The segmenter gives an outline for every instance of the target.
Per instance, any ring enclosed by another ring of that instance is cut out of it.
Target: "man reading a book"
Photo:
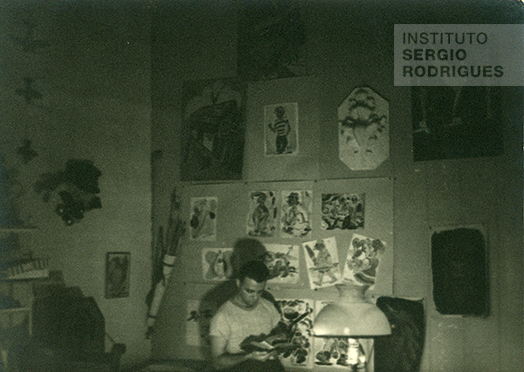
[[[246,351],[240,346],[246,338],[258,335],[269,335],[274,328],[278,325],[281,317],[273,303],[261,297],[270,273],[264,262],[258,260],[246,262],[241,268],[236,279],[237,290],[236,294],[220,307],[211,322],[210,330],[211,350],[214,365],[218,370],[230,372],[285,372],[277,356],[277,351],[269,346],[267,350]]]

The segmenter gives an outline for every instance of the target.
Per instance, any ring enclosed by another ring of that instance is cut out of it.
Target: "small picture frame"
[[[130,293],[130,262],[131,254],[128,252],[108,252],[106,256],[106,265],[105,288],[105,298],[109,299],[129,297]]]

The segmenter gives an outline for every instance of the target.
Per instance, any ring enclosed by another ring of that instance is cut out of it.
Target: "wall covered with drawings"
[[[335,300],[339,296],[334,284],[348,282],[371,285],[369,295],[392,295],[393,279],[393,180],[386,178],[367,178],[343,180],[260,182],[183,183],[179,189],[183,219],[188,221],[188,231],[179,253],[180,277],[183,281],[184,295],[187,300],[186,323],[186,342],[190,356],[199,355],[206,346],[205,331],[216,304],[201,302],[207,298],[213,298],[212,292],[221,287],[231,274],[231,252],[236,239],[253,236],[263,242],[271,255],[268,264],[271,274],[267,289],[289,309],[292,301],[305,302],[312,308],[318,307],[325,301]],[[311,366],[314,344],[311,340],[304,340],[309,349],[290,356],[286,360],[294,366]],[[328,253],[331,261],[330,270],[321,270],[323,253]],[[257,208],[271,213],[259,214]]]

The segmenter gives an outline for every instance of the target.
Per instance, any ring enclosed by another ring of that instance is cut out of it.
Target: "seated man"
[[[261,297],[269,275],[269,271],[266,265],[261,261],[249,261],[241,267],[239,274],[236,280],[237,290],[236,294],[221,306],[212,320],[210,329],[211,351],[214,365],[218,370],[232,372],[242,372],[246,371],[253,372],[284,372],[283,368],[275,353],[264,351],[255,351],[247,353],[241,349],[240,345],[244,339],[250,336],[270,333],[273,328],[278,324],[281,318],[274,305],[269,301]]]

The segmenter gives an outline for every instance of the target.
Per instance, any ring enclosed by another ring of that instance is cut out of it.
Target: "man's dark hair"
[[[252,260],[247,262],[240,268],[239,273],[238,280],[243,281],[246,277],[254,280],[258,283],[260,283],[268,280],[270,273],[268,268],[264,262],[260,260]]]

